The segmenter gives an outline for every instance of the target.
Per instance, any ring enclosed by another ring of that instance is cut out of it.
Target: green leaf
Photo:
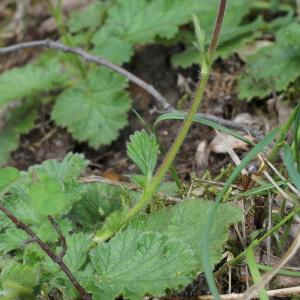
[[[293,159],[292,153],[289,146],[286,143],[284,146],[284,153],[283,160],[286,167],[287,167],[288,173],[292,181],[299,191],[300,191],[300,175],[295,165],[295,163]]]
[[[48,222],[47,217],[48,214],[67,214],[86,191],[85,185],[80,183],[77,178],[81,172],[85,169],[87,162],[82,155],[74,154],[69,153],[61,163],[55,160],[45,161],[42,165],[31,167],[28,172],[23,172],[20,182],[12,188],[9,195],[4,199],[6,207],[10,210],[14,212],[15,216],[27,224],[35,226],[40,230],[47,239],[53,240],[53,233],[56,238],[56,234],[53,230],[49,235],[45,235],[45,231],[48,227],[45,225],[41,226],[41,223]],[[43,226],[46,226],[44,230]]]
[[[147,134],[145,130],[136,132],[130,136],[130,141],[127,145],[127,153],[131,160],[136,164],[148,181],[152,176],[157,163],[157,158],[159,150],[157,142],[155,137],[152,133],[151,135]]]
[[[39,269],[37,265],[33,266],[29,266],[15,263],[15,264],[7,266],[1,273],[0,278],[0,282],[3,288],[5,296],[10,297],[6,299],[29,299],[28,296],[31,296],[32,299],[34,288],[38,282],[39,276]]]
[[[12,69],[0,75],[0,106],[2,106],[13,100],[18,100],[39,93],[45,92],[62,85],[62,82],[64,82],[64,77],[61,75],[60,66],[59,64],[49,64],[47,68],[42,68],[35,65],[30,64],[24,67]]]
[[[58,98],[52,112],[52,117],[57,124],[67,128],[70,133],[79,141],[87,141],[91,147],[97,148],[102,145],[109,144],[118,137],[118,133],[127,123],[127,112],[130,107],[130,100],[127,92],[123,90],[127,85],[127,81],[120,75],[103,68],[99,68],[88,75],[86,81],[73,88],[64,91]]]
[[[108,215],[117,210],[121,208],[121,200],[123,191],[121,187],[99,183],[88,184],[86,191],[82,195],[81,200],[76,203],[70,213],[69,217],[75,224],[79,224],[85,227],[95,229],[99,227]]]
[[[128,62],[133,53],[133,48],[135,44],[144,44],[153,42],[156,36],[169,39],[173,37],[178,31],[179,26],[191,20],[191,15],[202,8],[197,1],[191,0],[180,1],[182,0],[129,0],[125,1],[121,0],[117,0],[115,5],[108,11],[108,16],[105,25],[94,35],[93,40],[95,47],[95,52],[118,64]]]
[[[79,32],[79,31],[87,29],[91,30],[92,29],[96,29],[103,21],[105,13],[107,8],[105,4],[105,3],[96,2],[89,5],[83,10],[79,11],[72,12],[68,21],[68,27],[70,31],[70,32],[75,33]]]
[[[37,118],[37,111],[33,103],[27,102],[16,108],[11,110],[7,110],[5,116],[5,126],[2,132],[0,132],[0,166],[6,163],[10,156],[10,153],[18,148],[19,144],[20,135],[28,133],[32,129]]]
[[[84,264],[86,262],[88,253],[92,244],[92,240],[90,234],[77,233],[70,236],[67,236],[66,240],[67,246],[67,251],[64,257],[64,261],[69,268],[70,268],[73,273],[79,271],[79,270]]]
[[[50,178],[43,178],[42,182],[38,182],[31,184],[29,191],[29,195],[32,201],[32,203],[35,208],[40,214],[45,216],[50,215],[57,215],[63,212],[66,207],[67,203],[66,196],[62,188],[62,185],[57,180]]]
[[[192,199],[194,200],[185,199],[184,201],[171,208],[164,208],[145,217],[138,217],[129,224],[129,227],[137,230],[141,230],[145,232],[158,232],[169,235],[170,237],[181,240],[192,249],[196,256],[198,271],[202,271],[203,269],[201,264],[202,246],[201,248],[202,243],[208,243],[212,257],[213,264],[217,263],[220,259],[223,245],[228,238],[228,226],[239,221],[241,218],[241,210],[229,205],[221,205],[217,211],[217,215],[211,229],[212,234],[209,241],[205,239],[204,227],[207,222],[207,216],[213,206],[213,202],[210,202],[199,199]]]
[[[255,97],[263,98],[269,95],[274,91],[283,91],[288,87],[290,83],[296,80],[300,75],[300,48],[297,41],[300,39],[300,25],[295,23],[279,31],[277,35],[277,42],[270,46],[262,48],[253,55],[249,56],[246,61],[246,67],[245,71],[239,79],[238,86],[239,97],[242,99],[249,100]]]
[[[12,167],[8,167],[0,169],[0,192],[2,195],[3,191],[8,187],[17,180],[20,176],[19,171],[16,169]]]
[[[89,279],[88,289],[93,295],[94,299],[101,299],[105,300],[114,299],[120,296],[134,300],[142,299],[144,295],[152,294],[150,295],[160,296],[164,295],[167,288],[174,289],[185,286],[192,278],[195,262],[192,251],[186,247],[183,243],[173,238],[157,233],[146,233],[139,231],[131,230],[127,230],[118,234],[108,242],[100,244],[90,253],[91,261],[94,271],[93,277]]]
[[[88,164],[88,162],[82,154],[68,153],[63,160],[64,161],[59,162],[56,160],[48,160],[44,162],[40,165],[34,166],[29,169],[29,174],[36,173],[37,176],[41,176],[44,174],[54,179],[61,181],[65,181],[72,180],[79,177],[85,170]]]
[[[85,186],[78,181],[78,178],[85,169],[88,163],[81,154],[77,154],[69,153],[61,163],[56,160],[48,160],[40,165],[31,167],[26,175],[28,179],[29,185],[33,181],[38,180],[37,184],[41,183],[42,186],[45,180],[46,184],[52,181],[53,185],[56,186],[56,190],[61,200],[64,199],[64,206],[59,200],[55,200],[60,203],[62,211],[65,213],[69,211],[72,207],[74,203],[80,199],[82,195],[86,190]],[[55,193],[55,189],[51,192]]]
[[[290,25],[285,27],[285,28],[278,32],[277,38],[277,42],[281,45],[288,45],[294,47],[300,48],[300,38],[299,40],[300,34],[300,24],[297,22],[290,24]]]
[[[0,252],[5,253],[7,253],[20,247],[21,247],[25,240],[28,239],[28,235],[23,231],[19,229],[14,228],[10,228],[5,231],[5,232],[0,234]]]
[[[49,220],[45,220],[42,224],[38,224],[34,226],[33,225],[33,229],[36,233],[43,241],[51,243],[58,242],[59,238],[58,233],[50,222]],[[70,221],[65,219],[58,219],[56,222],[64,236],[67,236],[72,229],[73,229],[72,225]]]

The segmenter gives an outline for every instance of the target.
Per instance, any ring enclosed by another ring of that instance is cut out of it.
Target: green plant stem
[[[54,7],[50,0],[45,0],[47,5],[50,12],[54,18],[58,28],[60,34],[61,34],[63,41],[67,46],[72,47],[72,40],[65,25],[63,20],[62,9],[62,1],[60,0],[58,2],[57,7]],[[74,64],[78,69],[79,70],[82,77],[82,78],[86,78],[86,73],[82,63],[78,58],[77,56],[74,56],[73,60]]]
[[[187,116],[173,144],[160,167],[148,186],[147,186],[142,195],[140,199],[134,207],[130,211],[127,216],[127,220],[141,211],[144,207],[150,200],[153,195],[156,191],[170,167],[180,148],[188,132],[193,121],[193,118],[201,102],[205,89],[208,80],[209,74],[203,74],[202,78],[197,88],[194,100]]]
[[[287,135],[290,129],[293,125],[296,119],[297,113],[298,115],[298,110],[300,110],[300,103],[299,103],[290,115],[287,122],[282,126],[280,130],[280,134],[276,143],[271,153],[269,154],[268,159],[271,162],[275,162],[278,158],[280,151],[283,146]]]
[[[206,61],[203,62],[201,72],[202,78],[199,80],[194,98],[192,104],[185,120],[173,144],[159,168],[157,172],[153,178],[150,183],[145,189],[141,197],[134,207],[130,211],[127,216],[126,221],[127,221],[141,211],[150,200],[165,176],[176,156],[184,140],[187,135],[193,121],[193,119],[201,103],[208,80],[210,73],[217,45],[226,8],[227,0],[220,0],[219,8],[214,31],[212,35],[211,42],[208,50],[207,57]]]

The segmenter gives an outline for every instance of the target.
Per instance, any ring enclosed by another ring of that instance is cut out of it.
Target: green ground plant
[[[51,299],[51,294],[56,293],[64,299],[114,299],[120,297],[127,299],[140,299],[146,296],[162,296],[174,293],[187,285],[201,272],[205,272],[210,289],[215,299],[220,299],[213,275],[213,267],[220,261],[225,244],[228,239],[228,227],[239,222],[243,212],[228,201],[250,195],[260,195],[267,192],[282,193],[278,186],[283,187],[294,205],[287,215],[282,214],[275,226],[255,237],[248,247],[226,264],[233,266],[245,257],[255,284],[260,284],[266,276],[260,276],[260,270],[269,270],[267,266],[258,266],[253,253],[253,249],[288,223],[299,211],[299,172],[300,104],[295,108],[286,124],[274,129],[258,142],[251,142],[235,132],[217,124],[200,118],[196,113],[201,103],[213,62],[218,55],[217,48],[227,4],[227,0],[219,0],[215,25],[208,45],[204,42],[208,33],[200,26],[197,16],[193,18],[201,75],[189,112],[169,112],[159,117],[155,125],[165,120],[175,119],[184,121],[175,140],[158,167],[159,146],[156,136],[143,130],[134,133],[129,139],[127,146],[128,155],[140,172],[130,178],[136,184],[134,189],[99,182],[85,183],[82,177],[89,163],[82,155],[70,153],[61,161],[49,160],[39,165],[30,167],[25,173],[9,166],[0,170],[0,298],[9,300],[26,299]],[[31,127],[37,115],[36,102],[39,93],[52,90],[60,90],[52,111],[52,117],[58,124],[66,127],[79,140],[88,141],[91,146],[97,147],[114,139],[118,130],[126,123],[120,116],[130,108],[125,79],[102,67],[87,66],[75,56],[48,52],[31,65],[5,72],[0,79],[0,88],[6,91],[0,99],[5,105],[17,98],[28,98],[25,103],[29,113],[24,115],[24,106],[12,109],[7,118],[6,137],[16,139]],[[130,60],[134,50],[134,45],[153,42],[157,38],[172,38],[177,34],[179,25],[189,22],[189,14],[196,11],[204,2],[189,1],[190,7],[180,1],[157,0],[153,1],[118,1],[100,2],[87,8],[84,13],[72,16],[68,24],[69,33],[62,23],[60,1],[57,7],[50,7],[60,29],[64,42],[70,46],[92,44],[91,49],[101,56],[107,54],[112,61],[122,63]],[[232,172],[213,202],[198,198],[184,197],[174,205],[153,205],[153,200],[163,189],[166,203],[168,198],[164,185],[166,176],[193,122],[203,124],[232,135],[248,143],[252,148]],[[287,169],[287,180],[274,176],[276,184],[269,185],[260,179],[254,188],[239,195],[227,195],[230,187],[248,164],[260,154],[267,161],[276,162],[282,149],[284,154],[282,174]],[[292,40],[297,27],[293,24],[279,32],[278,39]],[[15,77],[21,83],[14,89],[10,86]],[[259,288],[260,299],[266,299],[267,292]],[[285,141],[291,131],[294,138],[289,145]],[[51,61],[51,65],[41,81],[41,75]],[[30,85],[25,81],[24,74],[30,79]],[[98,8],[102,11],[101,15],[94,13]],[[267,148],[275,141],[271,151]],[[121,51],[109,51],[107,47]],[[228,203],[222,203],[225,197]]]
[[[34,126],[40,105],[50,102],[52,107],[51,118],[59,126],[66,128],[77,141],[87,142],[90,147],[97,149],[117,139],[120,130],[127,125],[127,113],[133,104],[127,91],[128,80],[104,67],[96,67],[73,55],[49,50],[25,66],[9,70],[0,75],[0,108],[6,110],[6,125],[0,135],[1,152],[0,164],[4,164],[9,159],[10,153],[18,147],[20,136],[30,131]],[[100,1],[89,5],[84,11],[72,13],[66,23],[63,20],[60,0],[55,7],[51,1],[44,1],[55,18],[62,42],[71,47],[80,47],[96,55],[104,57],[113,63],[121,65],[130,62],[134,54],[136,45],[143,45],[151,43],[158,43],[173,45],[180,43],[186,46],[184,52],[176,54],[172,59],[172,65],[184,67],[199,63],[199,49],[193,45],[194,33],[189,29],[193,12],[201,21],[201,26],[207,33],[202,42],[207,47],[217,8],[218,0],[213,0],[209,7],[205,1],[136,0]],[[238,89],[240,98],[249,100],[255,97],[263,98],[273,91],[282,91],[298,77],[297,58],[297,46],[288,47],[286,43],[292,43],[293,39],[297,39],[297,26],[291,5],[279,5],[279,9],[287,15],[266,23],[261,15],[255,21],[247,21],[251,12],[259,6],[260,1],[230,0],[225,18],[219,47],[216,55],[225,58],[267,33],[277,32],[278,42],[266,49],[261,50],[247,59],[245,72],[241,77]],[[268,60],[272,66],[274,61],[281,61],[274,70],[260,70],[262,61],[266,59],[264,53],[268,53]],[[283,77],[279,76],[284,73],[291,60],[293,68],[288,68],[288,75]],[[290,24],[290,29],[278,30]],[[251,88],[255,84],[257,89]],[[21,114],[22,118],[15,117]]]

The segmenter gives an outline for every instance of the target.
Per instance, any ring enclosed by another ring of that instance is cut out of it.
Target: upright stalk
[[[127,216],[126,221],[141,211],[144,207],[150,200],[165,176],[177,154],[184,140],[187,135],[193,121],[193,119],[200,105],[203,98],[204,93],[209,77],[217,46],[226,8],[227,0],[220,0],[218,12],[216,21],[209,48],[207,53],[202,65],[201,72],[201,77],[199,80],[194,98],[192,104],[185,120],[172,146],[166,155],[156,174],[152,179],[150,183],[145,189],[140,199],[136,204],[130,211]]]

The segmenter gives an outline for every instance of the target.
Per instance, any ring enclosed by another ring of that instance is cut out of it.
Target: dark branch
[[[59,237],[59,239],[61,243],[62,249],[59,255],[62,259],[66,253],[67,249],[67,245],[66,240],[58,224],[53,217],[49,215],[48,218],[49,221],[52,225],[57,233]]]
[[[68,267],[63,261],[61,257],[53,252],[48,245],[39,238],[28,226],[19,220],[6,208],[2,205],[0,205],[0,209],[16,226],[18,228],[26,232],[40,247],[51,259],[54,263],[56,263],[69,279],[72,284],[79,293],[82,296],[83,300],[92,300],[92,299],[91,295],[87,293],[77,280]]]

